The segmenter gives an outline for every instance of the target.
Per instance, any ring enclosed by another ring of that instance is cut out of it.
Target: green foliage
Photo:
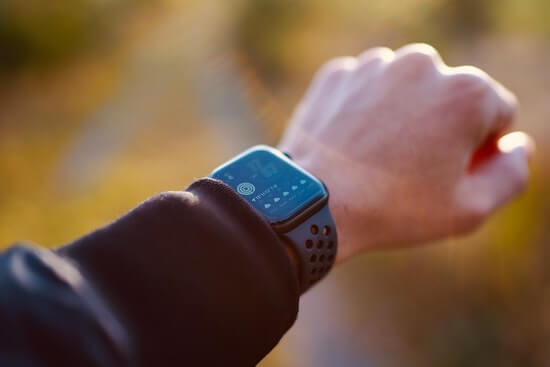
[[[267,72],[275,76],[282,68],[281,54],[284,44],[296,29],[307,8],[305,0],[246,0],[236,22],[236,40],[239,46],[247,55],[260,71]]]
[[[494,18],[495,0],[448,0],[440,2],[435,11],[432,19],[439,24],[448,36],[455,38],[474,37],[482,33],[486,33],[492,30],[494,23]]]
[[[0,5],[0,69],[9,70],[31,65],[36,66],[49,65],[84,50],[88,49],[110,32],[116,20],[116,14],[130,6],[135,6],[143,1],[132,1],[62,0],[52,1],[30,0],[1,0]]]
[[[0,56],[0,65],[9,68],[24,64],[51,62],[85,46],[98,31],[100,27],[98,23],[96,10],[88,0],[57,1],[53,2],[5,0],[0,4],[0,43],[2,48]]]

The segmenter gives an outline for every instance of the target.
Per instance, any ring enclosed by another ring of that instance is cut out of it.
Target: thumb
[[[527,185],[529,177],[528,161],[534,150],[534,145],[531,138],[527,135],[520,132],[516,132],[503,136],[498,142],[498,152],[492,157],[479,166],[466,177],[468,191],[466,200],[470,203],[471,207],[476,208],[478,213],[484,215],[488,215],[501,206],[521,193]]]

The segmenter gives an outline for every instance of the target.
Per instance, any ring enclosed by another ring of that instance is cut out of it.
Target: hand
[[[527,157],[534,148],[530,138],[519,132],[498,140],[510,129],[516,109],[516,99],[511,93],[479,69],[467,66],[454,68],[446,66],[432,47],[424,44],[413,44],[394,51],[384,48],[371,49],[357,57],[338,58],[329,62],[319,71],[304,98],[297,108],[279,148],[290,153],[297,162],[323,180],[331,194],[330,205],[339,233],[340,245],[337,263],[363,250],[407,246],[473,230],[496,209],[520,193],[528,181]]]

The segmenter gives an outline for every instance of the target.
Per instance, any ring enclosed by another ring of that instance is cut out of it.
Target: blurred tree
[[[3,0],[0,4],[0,68],[9,69],[28,64],[50,63],[68,55],[88,44],[102,29],[99,14],[99,7],[88,0],[54,1],[56,2]]]
[[[454,39],[461,39],[463,38],[470,39],[477,36],[482,33],[487,33],[494,26],[495,20],[494,18],[496,5],[494,0],[447,0],[442,2],[435,8],[435,12],[432,17],[446,33],[450,37]]]
[[[241,11],[236,20],[236,35],[237,45],[245,54],[263,76],[273,80],[277,78],[283,70],[282,53],[283,43],[287,41],[298,24],[306,9],[306,0],[247,0],[243,5]]]
[[[87,49],[99,40],[107,41],[112,38],[105,35],[112,35],[113,26],[120,22],[120,14],[124,11],[146,3],[145,0],[133,1],[125,0],[111,1],[89,0],[59,0],[51,2],[36,0],[1,0],[0,5],[0,70],[5,72],[25,66],[34,65],[50,65],[76,53]],[[155,4],[163,1],[157,0]]]

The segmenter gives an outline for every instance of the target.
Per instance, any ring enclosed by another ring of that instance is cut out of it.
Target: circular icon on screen
[[[248,182],[242,182],[244,183],[240,183],[237,187],[237,191],[242,195],[250,195],[254,193],[255,191],[255,186],[252,184]]]

